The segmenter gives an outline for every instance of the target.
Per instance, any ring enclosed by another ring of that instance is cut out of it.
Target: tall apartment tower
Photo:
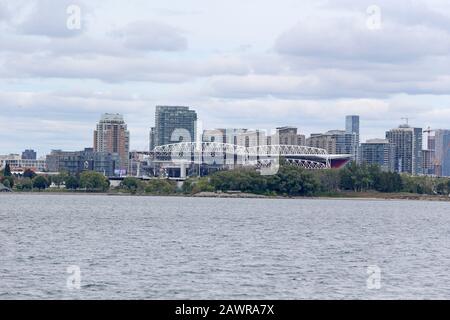
[[[424,133],[428,133],[426,147],[422,152],[423,153],[422,158],[423,163],[422,168],[423,166],[423,173],[426,175],[435,175],[436,164],[435,153],[435,144],[436,146],[435,139],[435,135],[430,134],[435,131],[431,130],[431,129],[432,128],[428,128],[428,130],[425,130]]]
[[[178,106],[157,106],[155,114],[155,127],[151,129],[151,140],[153,140],[150,147],[153,147],[185,141],[192,142],[196,140],[196,129],[197,113],[188,107]]]
[[[354,160],[357,160],[360,142],[360,117],[357,115],[350,115],[346,116],[346,134],[351,134],[355,135],[352,147],[351,147]]]
[[[119,169],[123,172],[128,170],[129,155],[130,135],[126,124],[122,115],[118,114],[107,114],[103,114],[94,132],[94,152],[101,152],[116,153],[119,155],[120,159]]]
[[[409,173],[414,175],[423,174],[422,165],[423,164],[422,157],[423,140],[422,133],[422,128],[413,128],[408,125],[402,125],[385,133],[386,134],[386,139],[391,143],[395,144],[396,148],[396,172]]]
[[[384,139],[371,139],[360,145],[359,158],[359,163],[372,165],[375,164],[380,166],[383,171],[388,171],[392,172],[396,170],[395,159],[395,154],[396,150],[395,145]]]
[[[434,162],[435,170],[436,175],[446,177],[450,177],[450,130],[441,130],[435,130],[435,164]]]
[[[346,133],[356,133],[359,137],[360,131],[360,117],[357,115],[350,115],[346,116]]]

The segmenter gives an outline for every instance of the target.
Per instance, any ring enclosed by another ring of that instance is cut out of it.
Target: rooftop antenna
[[[407,117],[403,117],[405,118],[401,118],[401,120],[405,120],[406,121],[406,125],[410,126],[409,125],[409,118]]]

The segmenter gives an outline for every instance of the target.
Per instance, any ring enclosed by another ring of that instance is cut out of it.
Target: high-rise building
[[[432,128],[428,128],[428,129],[423,132],[428,134],[427,135],[427,142],[426,147],[422,152],[422,169],[424,174],[427,175],[435,175],[435,136],[431,134],[435,131],[430,129]]]
[[[22,160],[35,160],[37,159],[37,155],[35,151],[31,149],[26,149],[28,150],[23,151],[21,156]]]
[[[298,129],[295,127],[291,127],[287,126],[285,127],[280,127],[276,129],[276,135],[269,136],[268,139],[268,143],[266,144],[273,145],[306,145],[306,139],[305,135],[299,134],[298,133]]]
[[[422,148],[422,128],[413,128],[408,125],[402,125],[385,133],[386,137],[390,143],[396,144],[396,171],[399,172],[409,173],[415,175],[423,174],[422,163],[423,165],[422,155],[423,157]]]
[[[434,162],[435,154],[434,150],[422,150],[422,166],[423,174],[428,175],[434,175],[435,173],[435,167]]]
[[[94,152],[117,153],[120,158],[120,164],[118,169],[126,172],[128,169],[129,156],[130,136],[127,126],[122,115],[118,114],[107,114],[103,114],[94,132]]]
[[[347,116],[346,117],[346,133],[353,133],[357,134],[359,141],[360,127],[360,117],[357,115],[349,115]]]
[[[435,149],[435,144],[436,146],[435,140],[435,136],[431,135],[429,135],[427,139],[427,149],[430,150],[434,151]]]
[[[382,170],[394,172],[396,168],[395,163],[396,158],[395,155],[396,150],[395,145],[384,139],[371,139],[361,144],[359,152],[359,162],[363,164],[367,164],[371,165],[375,164],[380,166]]]
[[[357,156],[357,145],[356,140],[357,138],[355,133],[348,133],[343,130],[332,130],[322,134],[311,134],[310,138],[307,139],[307,145],[311,147],[321,148],[327,150],[328,153],[333,154],[348,154],[353,155],[353,160],[356,160]]]
[[[333,136],[325,134],[314,133],[306,140],[306,144],[311,147],[317,148],[324,149],[330,154],[336,154],[336,140]]]
[[[435,173],[436,175],[446,177],[450,177],[450,130],[441,130],[443,129],[435,131]]]
[[[236,137],[236,144],[240,146],[246,147],[250,147],[263,146],[267,145],[267,136],[265,131],[263,130],[247,130],[244,132],[240,132]]]
[[[349,154],[353,155],[353,160],[356,160],[357,150],[357,137],[355,133],[348,133],[342,130],[331,130],[333,131],[329,131],[325,134],[333,136],[332,137],[336,140],[336,154]]]
[[[346,134],[351,134],[355,135],[353,143],[353,145],[351,148],[354,160],[358,159],[358,155],[360,140],[360,117],[357,115],[350,115],[346,116]]]
[[[231,128],[225,129],[221,128],[219,129],[208,129],[203,131],[202,141],[207,142],[211,142],[224,143],[236,145],[238,144],[238,136],[248,131],[247,129],[239,128]]]
[[[225,129],[221,128],[219,129],[208,129],[203,131],[202,140],[203,142],[212,143],[221,143],[225,144],[238,145],[243,141],[239,138],[249,130],[245,129],[231,128]],[[220,155],[219,153],[213,152],[214,158],[210,152],[206,158],[209,162],[210,168],[214,167],[214,164],[219,165],[225,165],[229,168],[233,168],[236,163],[241,160],[237,154],[229,154],[225,151]]]
[[[197,113],[188,107],[176,106],[157,106],[155,114],[155,126],[153,131],[154,147],[169,144],[177,143],[183,141],[191,142],[196,141],[196,129]]]

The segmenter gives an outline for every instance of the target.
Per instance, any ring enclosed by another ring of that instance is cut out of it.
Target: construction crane
[[[432,130],[431,127],[428,127],[427,129],[423,131],[423,133],[427,133],[429,135],[433,132],[435,132],[435,130]]]
[[[434,149],[435,148],[430,148],[430,143],[432,135],[430,135],[436,131],[434,130],[432,130],[430,126],[425,130],[422,132],[427,134],[427,147],[430,151],[430,149]]]

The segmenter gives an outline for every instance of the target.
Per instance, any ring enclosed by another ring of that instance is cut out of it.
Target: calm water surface
[[[450,298],[450,204],[442,202],[334,200],[211,199],[195,198],[90,196],[78,195],[40,195],[0,194],[0,299],[282,299],[351,298],[370,299],[380,298],[395,299]],[[67,285],[67,266],[78,265],[81,270],[81,290],[68,290]],[[381,269],[381,289],[369,290],[367,286],[367,267],[374,265]]]

